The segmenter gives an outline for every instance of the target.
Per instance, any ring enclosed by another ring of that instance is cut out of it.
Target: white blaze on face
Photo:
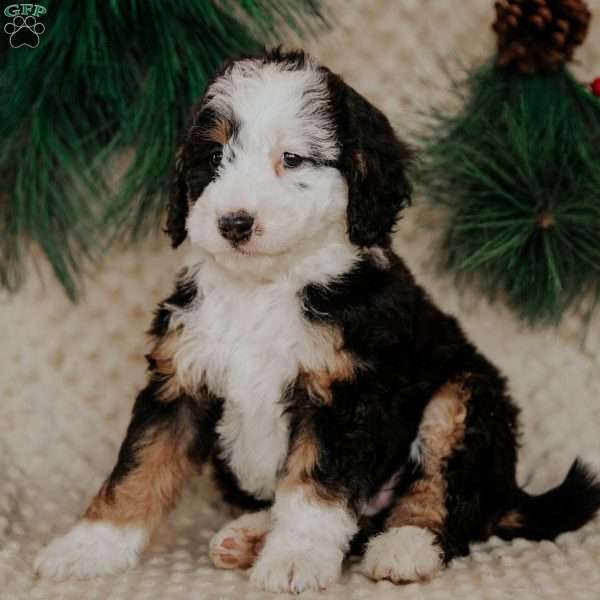
[[[337,168],[323,164],[337,159],[340,151],[328,107],[328,91],[323,72],[308,59],[302,70],[286,70],[285,65],[249,59],[236,62],[231,69],[213,83],[206,96],[203,108],[212,110],[235,123],[235,131],[223,148],[223,158],[215,178],[193,202],[187,222],[187,229],[193,246],[211,255],[223,266],[236,271],[264,273],[276,270],[278,266],[289,269],[297,259],[303,258],[328,242],[347,243],[346,226],[347,184]],[[236,249],[220,234],[217,222],[221,216],[243,210],[255,218],[252,238]],[[295,168],[286,168],[281,161],[285,151],[310,159]]]

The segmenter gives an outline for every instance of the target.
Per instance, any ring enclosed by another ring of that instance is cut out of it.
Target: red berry
[[[597,78],[592,82],[591,87],[592,92],[595,96],[600,97],[600,78]]]

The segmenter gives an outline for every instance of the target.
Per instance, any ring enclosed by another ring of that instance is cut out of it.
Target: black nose
[[[254,221],[254,217],[245,211],[240,211],[227,214],[219,218],[218,223],[219,231],[224,238],[234,243],[241,243],[246,241],[251,237]]]

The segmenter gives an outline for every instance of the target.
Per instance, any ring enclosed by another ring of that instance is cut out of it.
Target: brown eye
[[[282,161],[285,168],[295,168],[304,162],[304,158],[296,154],[288,152],[284,152]]]
[[[209,155],[209,160],[211,165],[215,168],[219,166],[222,160],[222,150],[218,150],[213,152]]]

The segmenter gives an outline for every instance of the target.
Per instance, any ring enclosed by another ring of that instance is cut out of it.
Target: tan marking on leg
[[[419,429],[419,436],[422,454],[422,464],[425,474],[432,476],[439,473],[448,458],[464,438],[465,422],[467,411],[466,404],[470,397],[462,382],[444,384],[434,396],[425,409]]]
[[[421,467],[423,471],[423,477],[413,483],[405,495],[400,498],[387,520],[387,527],[397,527],[408,525],[423,527],[440,534],[447,515],[445,504],[446,494],[446,483],[443,472],[447,460],[464,439],[467,410],[466,405],[470,397],[463,380],[448,382],[436,392],[425,409],[419,429],[418,436],[421,455]]]
[[[310,431],[303,431],[298,436],[289,455],[287,463],[287,473],[284,482],[287,485],[294,485],[298,483],[304,483],[310,479],[318,459],[318,449],[314,437]]]
[[[139,523],[152,529],[175,502],[183,484],[198,468],[187,455],[191,436],[188,431],[149,431],[136,445],[135,453],[137,465],[113,484],[108,479],[85,512],[85,518],[92,520],[107,520],[115,524],[132,524]]]
[[[397,527],[405,525],[413,525],[426,528],[439,534],[447,515],[445,507],[445,486],[441,477],[436,477],[419,480],[412,484],[405,496],[399,499],[387,520],[388,527]]]
[[[318,464],[319,450],[313,433],[309,430],[304,430],[298,435],[288,456],[286,467],[287,472],[277,489],[288,491],[301,487],[307,496],[317,503],[334,503],[339,501],[339,496],[334,491],[330,490],[314,479],[314,471]]]

